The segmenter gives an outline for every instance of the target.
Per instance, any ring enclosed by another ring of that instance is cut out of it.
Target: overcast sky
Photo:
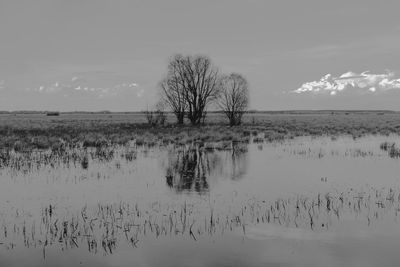
[[[202,0],[145,0],[141,1],[93,0],[47,0],[0,0],[0,110],[114,110],[141,110],[154,104],[157,93],[157,84],[165,73],[168,58],[175,53],[206,54],[225,73],[236,72],[241,73],[249,80],[251,108],[264,110],[301,109],[400,109],[400,5],[393,1],[330,1]]]

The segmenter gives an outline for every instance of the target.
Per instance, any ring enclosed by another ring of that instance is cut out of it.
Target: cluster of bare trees
[[[218,69],[214,66],[209,58],[204,56],[190,56],[176,55],[169,61],[167,75],[160,83],[163,101],[170,107],[171,111],[175,114],[178,124],[183,124],[185,115],[193,125],[198,125],[204,120],[208,106],[213,103],[222,110],[229,120],[230,125],[237,125],[241,123],[241,119],[248,106],[248,85],[246,80],[240,74],[220,75]]]

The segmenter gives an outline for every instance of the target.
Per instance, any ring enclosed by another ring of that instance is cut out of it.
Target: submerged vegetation
[[[43,257],[46,257],[46,249],[51,246],[58,246],[62,249],[73,249],[82,246],[86,247],[89,252],[96,253],[112,254],[122,243],[129,244],[134,248],[139,246],[141,242],[148,237],[161,238],[171,238],[171,236],[185,236],[195,241],[203,237],[218,235],[235,231],[246,237],[248,228],[261,224],[272,224],[292,228],[306,229],[319,233],[325,231],[349,217],[353,217],[359,225],[369,226],[380,222],[382,216],[391,216],[393,220],[398,220],[399,213],[400,193],[395,189],[384,190],[376,188],[368,188],[360,191],[352,190],[337,192],[319,193],[312,197],[300,195],[268,201],[261,199],[251,198],[237,206],[220,207],[217,198],[211,202],[199,200],[172,204],[155,201],[146,205],[125,202],[113,203],[99,203],[94,207],[85,206],[75,213],[67,214],[52,204],[42,207],[40,216],[35,222],[25,211],[17,211],[17,218],[3,218],[0,235],[2,241],[1,245],[9,249],[14,249],[16,245],[13,240],[16,236],[22,240],[25,247],[38,247],[43,249]],[[233,198],[231,203],[236,202]],[[7,222],[10,219],[14,222]]]

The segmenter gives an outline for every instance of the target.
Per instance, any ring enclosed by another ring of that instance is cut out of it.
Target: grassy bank
[[[293,113],[276,112],[272,113],[258,113],[246,114],[243,126],[231,127],[226,125],[225,118],[220,114],[209,114],[206,124],[199,127],[186,126],[176,127],[173,116],[168,115],[167,125],[152,127],[146,124],[145,116],[139,113],[127,114],[80,114],[76,113],[62,114],[57,117],[49,117],[42,114],[6,114],[0,116],[0,148],[21,151],[36,149],[51,149],[56,150],[65,147],[98,147],[118,144],[123,145],[132,141],[139,145],[174,144],[221,142],[221,141],[246,142],[253,136],[257,142],[280,140],[286,138],[292,138],[297,136],[350,135],[356,138],[369,134],[400,134],[400,114],[392,112],[319,112]]]

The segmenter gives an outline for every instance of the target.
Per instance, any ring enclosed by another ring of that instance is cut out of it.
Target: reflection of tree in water
[[[243,145],[236,145],[238,146],[234,146],[232,151],[231,152],[231,173],[230,178],[233,180],[239,180],[243,178],[247,171],[247,163],[248,165],[247,156],[247,146]]]
[[[171,151],[168,156],[169,160],[166,175],[166,180],[167,184],[170,188],[174,188],[177,192],[188,191],[194,191],[199,193],[203,193],[209,191],[209,183],[208,179],[212,173],[222,178],[228,177],[233,180],[240,180],[246,172],[247,166],[247,149],[244,147],[238,147],[234,146],[232,150],[214,152],[192,147],[190,148],[177,151]],[[225,161],[222,160],[225,155]]]
[[[207,177],[210,173],[212,165],[210,165],[210,160],[206,152],[196,149],[192,148],[187,150],[177,151],[176,152],[175,156],[171,154],[170,157],[170,162],[169,166],[167,170],[166,180],[169,187],[174,188],[179,192],[184,191],[190,191],[203,192],[207,191],[209,186],[207,181]]]

